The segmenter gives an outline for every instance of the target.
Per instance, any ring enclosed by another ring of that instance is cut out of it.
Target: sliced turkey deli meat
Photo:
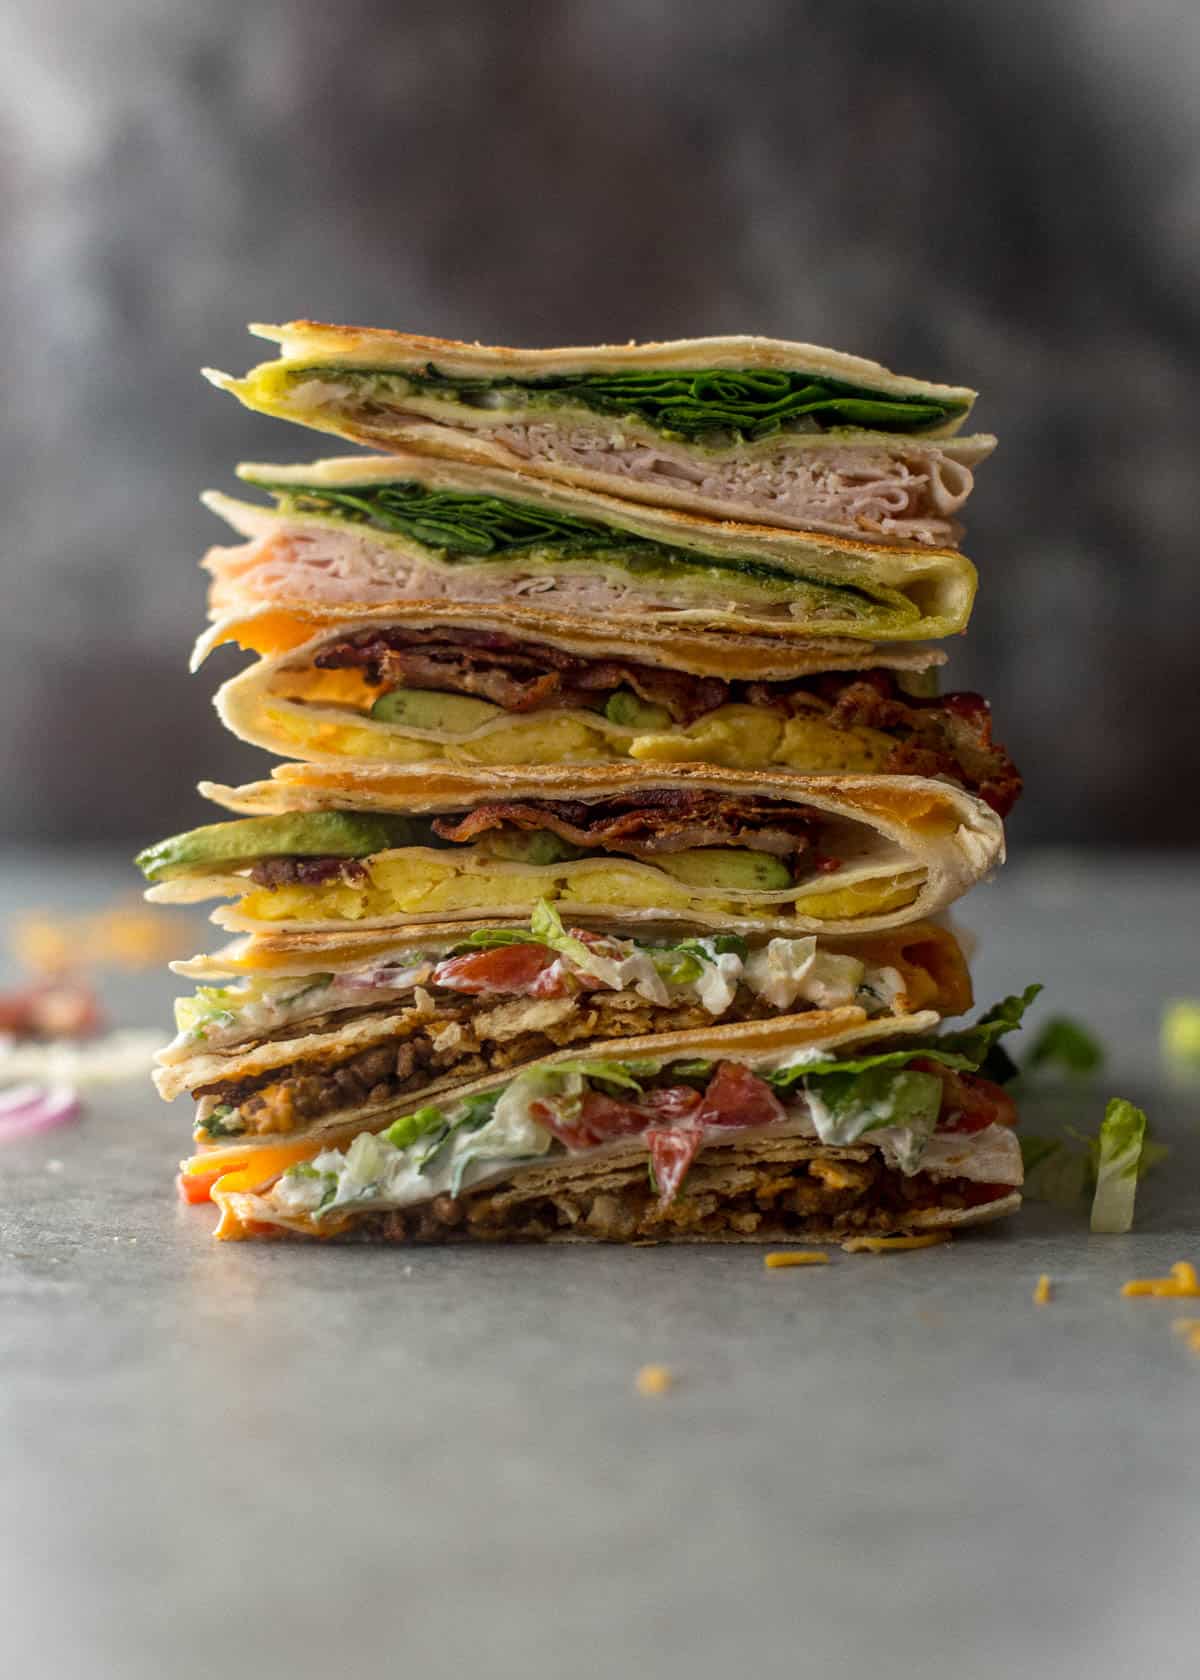
[[[818,347],[747,336],[637,345],[519,351],[371,330],[300,323],[250,329],[281,344],[281,359],[260,365],[240,380],[210,371],[209,378],[252,408],[392,452],[417,448],[617,496],[729,519],[868,538],[872,542],[953,546],[961,531],[956,516],[973,488],[973,468],[995,448],[992,436],[954,437],[973,404],[974,392],[893,375],[879,364]]]
[[[752,1240],[906,1233],[993,1218],[1018,1207],[1022,1174],[1012,1099],[987,1073],[987,1059],[998,1037],[1016,1027],[1036,987],[1006,1000],[971,1029],[937,1034],[934,1013],[867,1023],[851,1009],[593,1045],[585,1055],[558,1052],[514,1073],[499,1072],[424,1104],[392,1107],[336,1147],[316,1143],[271,1149],[230,1146],[196,1156],[183,1170],[212,1183],[224,1238],[291,1233],[323,1237],[355,1235],[392,1240],[637,1240]]]
[[[862,540],[714,521],[481,466],[409,453],[390,457],[349,457],[297,466],[242,466],[239,476],[276,499],[274,508],[210,493],[205,502],[246,539],[241,546],[212,549],[204,562],[211,575],[210,610],[214,618],[258,605],[352,608],[411,600],[528,606],[675,628],[739,630],[784,637],[910,640],[954,634],[966,627],[975,588],[975,570],[965,556],[944,548],[901,549]]]
[[[629,765],[421,772],[291,764],[278,767],[272,779],[235,790],[203,783],[201,791],[244,819],[210,825],[150,846],[138,859],[157,902],[186,902],[225,896],[237,901],[212,919],[236,931],[336,932],[527,914],[543,899],[568,920],[680,921],[714,932],[867,933],[935,914],[998,864],[1003,852],[1002,824],[988,805],[948,783],[906,776],[767,776],[683,765],[664,771]]]
[[[524,1064],[567,1046],[807,1012],[840,1011],[844,1020],[907,1015],[924,1009],[951,1016],[970,1007],[970,985],[963,956],[950,932],[928,923],[856,940],[689,934],[684,930],[654,929],[634,935],[607,928],[569,927],[544,903],[527,923],[485,927],[444,924],[387,940],[350,936],[343,942],[253,937],[234,951],[180,966],[211,981],[176,1003],[177,1038],[158,1055],[157,1086],[166,1100],[188,1091],[197,1102],[195,1137],[202,1148],[233,1138],[270,1144],[297,1137],[339,1135],[403,1101],[416,1106],[440,1091]]]
[[[266,609],[213,628],[196,651],[198,658],[227,640],[269,655],[221,688],[215,703],[224,722],[242,738],[274,751],[328,764],[356,762],[424,767],[551,763],[596,764],[630,758],[644,763],[703,762],[737,768],[815,773],[864,771],[950,777],[1006,816],[1021,790],[1020,776],[1004,748],[992,738],[989,708],[978,694],[936,694],[937,652],[846,644],[845,652],[761,637],[631,629],[616,638],[602,626],[516,609],[434,606],[395,608],[333,620]]]

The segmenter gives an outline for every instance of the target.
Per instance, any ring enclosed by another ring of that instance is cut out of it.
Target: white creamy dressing
[[[560,952],[554,965],[563,974],[588,974],[612,991],[633,990],[656,1006],[697,1001],[714,1018],[730,1008],[740,983],[782,1013],[801,1003],[824,1009],[859,1003],[870,1015],[888,1010],[904,985],[895,968],[869,968],[856,958],[819,950],[815,935],[801,938],[776,937],[744,960],[734,952],[717,952],[712,938],[695,941],[703,955],[701,972],[694,980],[667,983],[654,962],[654,949],[614,938],[611,943],[626,953],[618,959],[589,948],[586,963]],[[223,998],[176,1037],[159,1058],[167,1063],[197,1052],[222,1049],[317,1015],[397,1000],[433,980],[439,957],[425,956],[407,966],[380,962],[315,982],[296,976],[269,987],[223,988]]]
[[[308,1165],[286,1171],[266,1196],[283,1214],[321,1218],[346,1208],[399,1209],[469,1190],[517,1162],[540,1160],[556,1145],[552,1134],[531,1117],[531,1104],[541,1101],[568,1109],[585,1091],[585,1073],[578,1068],[542,1066],[517,1076],[503,1091],[489,1121],[477,1130],[453,1129],[463,1118],[462,1108],[446,1107],[449,1134],[435,1132],[400,1150],[379,1135],[361,1133],[346,1150],[326,1149]],[[884,1110],[856,1114],[851,1125],[839,1123],[811,1090],[788,1104],[783,1121],[761,1128],[706,1127],[704,1144],[782,1135],[814,1138],[831,1147],[853,1144],[879,1149],[888,1167],[909,1176],[920,1170],[937,1177],[959,1177],[984,1182],[1021,1183],[1020,1151],[1011,1130],[995,1124],[975,1134],[923,1133],[920,1128],[883,1126]],[[820,1052],[800,1052],[789,1065],[831,1059]],[[606,1147],[579,1153],[598,1154]]]

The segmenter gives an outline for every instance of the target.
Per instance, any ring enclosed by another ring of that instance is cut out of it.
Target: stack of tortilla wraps
[[[210,620],[194,661],[231,642],[253,658],[215,697],[232,732],[288,761],[247,787],[201,786],[226,817],[148,847],[138,859],[157,902],[212,900],[227,942],[175,967],[192,984],[155,1077],[163,1097],[191,1100],[194,1146],[179,1179],[185,1197],[219,1204],[218,1236],[471,1240],[761,1241],[903,1237],[994,1218],[1018,1206],[1022,1170],[997,1040],[1018,1025],[1028,993],[949,1029],[973,1005],[967,963],[944,912],[1003,860],[1003,821],[1021,786],[979,695],[942,691],[937,640],[965,630],[977,585],[958,517],[994,438],[960,435],[975,393],[894,375],[875,363],[808,345],[749,337],[527,352],[305,322],[254,329],[282,351],[242,379],[209,375],[249,407],[350,440],[373,453],[238,469],[247,494],[205,498],[240,539],[208,553]]]

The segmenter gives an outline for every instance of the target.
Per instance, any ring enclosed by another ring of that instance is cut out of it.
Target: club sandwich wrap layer
[[[646,1137],[619,1137],[595,1147],[567,1148],[544,1139],[518,1162],[482,1156],[449,1197],[434,1177],[393,1210],[365,1203],[318,1217],[286,1207],[270,1188],[289,1167],[314,1159],[313,1148],[214,1150],[183,1164],[185,1172],[220,1173],[211,1190],[222,1214],[217,1234],[224,1239],[283,1234],[456,1240],[473,1239],[730,1241],[835,1240],[851,1234],[907,1232],[975,1224],[1016,1210],[1022,1178],[1020,1150],[1008,1126],[994,1124],[974,1133],[936,1132],[926,1139],[916,1159],[905,1163],[888,1128],[862,1133],[851,1146],[821,1144],[803,1097],[788,1100],[784,1117],[761,1127],[708,1125],[681,1195],[663,1211],[646,1179]],[[585,1063],[573,1051],[545,1058],[524,1076],[633,1063],[645,1078],[657,1067],[732,1063],[760,1073],[799,1061],[816,1069],[822,1057],[847,1060],[867,1049],[900,1051],[930,1034],[938,1018],[930,1011],[884,1023],[862,1021],[859,1011],[811,1012],[797,1017],[594,1046]],[[507,1072],[480,1080],[441,1099],[446,1111],[513,1085]],[[378,1135],[390,1121],[379,1114],[366,1130]]]
[[[865,537],[878,543],[951,546],[961,533],[956,515],[971,492],[974,468],[996,446],[993,436],[955,437],[974,400],[973,391],[896,376],[876,363],[814,346],[746,336],[587,348],[520,351],[379,331],[299,322],[250,330],[281,345],[281,360],[260,365],[241,380],[208,370],[208,378],[252,408],[392,452],[418,450],[664,506],[785,527]]]
[[[407,599],[507,604],[524,599],[538,607],[674,627],[747,631],[784,637],[917,640],[960,633],[967,625],[978,579],[969,559],[948,548],[905,549],[868,540],[717,520],[658,506],[640,507],[591,490],[563,485],[500,468],[408,452],[382,457],[343,457],[296,466],[242,465],[239,476],[276,497],[277,508],[207,492],[204,502],[247,540],[238,547],[214,547],[203,562],[211,575],[210,615],[217,618],[267,602],[288,606],[369,606]]]
[[[680,928],[574,930],[548,944],[541,929],[443,924],[381,940],[358,936],[338,944],[312,936],[246,938],[229,951],[174,967],[204,981],[233,978],[252,985],[211,989],[181,1003],[177,1037],[157,1055],[156,1086],[167,1101],[189,1090],[198,1097],[197,1142],[202,1149],[231,1136],[268,1147],[285,1137],[340,1135],[350,1121],[420,1103],[495,1070],[516,1069],[569,1044],[581,1055],[596,1041],[795,1014],[806,1009],[855,1008],[863,1021],[932,1010],[942,1018],[968,1010],[972,997],[965,959],[948,929],[926,923],[854,940],[740,941],[740,954],[701,947]],[[205,1117],[214,1111],[224,1116],[211,1135]],[[250,1096],[257,1119],[236,1110]]]
[[[819,706],[786,719],[758,705],[719,703],[689,724],[674,722],[657,708],[634,708],[634,721],[623,725],[587,695],[566,706],[559,700],[506,710],[475,699],[462,703],[423,696],[434,712],[466,711],[464,728],[380,718],[371,709],[388,687],[373,687],[360,669],[322,669],[331,647],[398,631],[420,650],[425,639],[488,638],[572,660],[612,664],[614,689],[631,660],[640,668],[733,684],[784,683],[826,672],[884,669],[910,680],[941,665],[944,655],[931,649],[789,642],[768,637],[680,631],[633,626],[623,631],[526,607],[484,609],[454,602],[376,609],[338,616],[265,607],[214,626],[196,646],[194,668],[217,646],[232,642],[261,655],[257,662],[221,686],[214,699],[219,716],[232,734],[282,756],[297,754],[315,763],[374,762],[409,766],[418,773],[440,762],[458,766],[539,763],[600,763],[629,758],[659,762],[700,761],[811,772],[872,769],[890,750],[886,735],[823,722]]]
[[[671,858],[661,867],[612,851],[548,865],[501,861],[474,845],[400,849],[362,860],[370,880],[369,891],[333,899],[314,888],[297,899],[294,889],[261,888],[237,873],[183,873],[150,889],[153,902],[194,902],[219,896],[242,901],[213,913],[213,921],[234,931],[344,932],[440,921],[526,914],[540,898],[549,900],[569,920],[685,921],[711,931],[845,934],[866,933],[935,915],[1003,861],[1003,826],[986,804],[948,783],[904,776],[769,776],[682,765],[660,773],[631,765],[461,772],[441,769],[420,773],[289,764],[277,767],[271,780],[235,789],[202,783],[204,795],[244,816],[331,811],[447,816],[502,802],[636,800],[647,791],[771,801],[783,810],[803,806],[821,826],[823,856],[836,867],[782,889],[756,891],[692,884],[670,874]]]

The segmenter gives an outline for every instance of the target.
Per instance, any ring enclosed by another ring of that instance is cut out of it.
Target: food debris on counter
[[[840,1244],[843,1250],[851,1253],[866,1252],[876,1254],[911,1251],[941,1245],[951,1241],[951,1233],[939,1230],[913,1236],[875,1237],[864,1236],[851,1238]]]
[[[1188,1298],[1200,1298],[1200,1280],[1192,1263],[1183,1261],[1173,1264],[1170,1277],[1131,1279],[1122,1286],[1121,1293],[1123,1297]]]
[[[1161,1026],[1160,1039],[1163,1055],[1169,1061],[1189,1069],[1200,1070],[1200,999],[1174,999],[1164,1009]]]
[[[808,1251],[775,1251],[767,1253],[764,1257],[764,1266],[768,1269],[779,1269],[793,1267],[829,1264],[829,1255],[824,1251],[810,1250]]]
[[[1049,1274],[1041,1274],[1033,1291],[1032,1300],[1035,1305],[1047,1305],[1053,1300],[1053,1287]]]
[[[666,1394],[672,1386],[674,1379],[672,1371],[668,1366],[659,1364],[648,1364],[641,1367],[636,1374],[635,1385],[638,1393],[645,1397],[658,1397]]]

